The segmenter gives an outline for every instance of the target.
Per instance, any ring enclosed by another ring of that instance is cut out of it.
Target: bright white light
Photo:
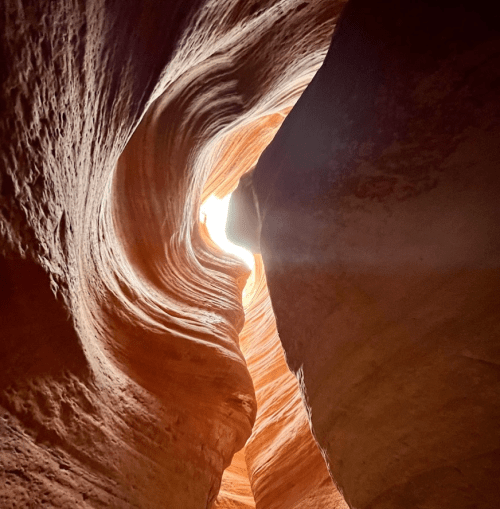
[[[249,268],[253,270],[255,264],[253,254],[247,250],[232,243],[227,239],[225,230],[228,212],[228,208],[231,194],[227,194],[223,199],[216,198],[215,195],[210,196],[202,205],[200,211],[200,220],[205,223],[211,238],[221,249],[238,257],[247,264]]]

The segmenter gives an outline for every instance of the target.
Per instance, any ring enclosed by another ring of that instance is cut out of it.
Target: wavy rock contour
[[[245,321],[240,298],[248,273],[241,263],[217,250],[198,221],[200,202],[214,192],[224,195],[253,164],[322,62],[342,2],[225,2],[149,2],[10,2],[2,3],[1,84],[1,293],[0,403],[1,407],[0,506],[5,507],[148,507],[198,508],[214,505],[224,469],[251,434],[257,408],[253,383],[239,344],[239,333]],[[256,506],[266,490],[257,489]],[[322,478],[330,483],[323,464]]]

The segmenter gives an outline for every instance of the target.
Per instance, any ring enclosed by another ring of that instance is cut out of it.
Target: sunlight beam
[[[200,209],[200,221],[205,223],[211,239],[224,251],[232,254],[243,260],[252,271],[255,265],[254,257],[251,252],[230,242],[226,236],[226,226],[229,203],[231,197],[231,193],[220,199],[212,194],[202,205]]]

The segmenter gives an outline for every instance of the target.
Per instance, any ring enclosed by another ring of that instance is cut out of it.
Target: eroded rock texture
[[[0,83],[0,179],[1,284],[0,327],[0,506],[5,509],[26,507],[207,508],[215,503],[224,469],[251,434],[258,404],[279,405],[263,395],[268,377],[256,391],[238,340],[245,319],[240,296],[249,272],[239,262],[221,253],[210,241],[198,219],[200,201],[212,193],[222,195],[234,188],[240,176],[250,169],[320,65],[344,2],[163,1],[3,1],[1,5]],[[271,437],[275,424],[261,412],[254,441],[235,460],[236,475],[250,480],[226,484],[217,503],[231,507],[329,507],[338,497],[311,437],[293,381],[288,379],[285,390],[290,419],[278,428],[290,439]],[[276,457],[304,462],[284,472]],[[261,331],[246,325],[244,344]],[[310,485],[304,482],[304,467],[315,471]],[[269,468],[277,468],[273,482],[266,481]],[[253,313],[270,313],[267,301]],[[251,344],[249,357],[263,357]],[[276,459],[266,457],[266,447],[275,452]],[[259,378],[258,359],[251,372]],[[277,449],[288,442],[290,452]],[[281,362],[278,376],[286,376]]]
[[[332,475],[350,505],[360,509],[417,508],[497,508],[500,492],[500,387],[499,383],[500,225],[500,38],[497,12],[485,3],[411,2],[352,0],[337,28],[325,63],[288,117],[254,170],[253,181],[262,220],[260,241],[271,298],[288,364],[298,376],[316,436],[327,458]]]

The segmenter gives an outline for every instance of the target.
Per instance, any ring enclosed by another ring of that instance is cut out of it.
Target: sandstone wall
[[[0,501],[2,508],[36,507],[203,508],[214,504],[224,469],[250,436],[257,409],[253,383],[238,341],[244,318],[240,297],[248,272],[241,263],[221,253],[208,239],[198,219],[200,201],[213,192],[223,193],[234,187],[240,175],[250,169],[323,60],[342,2],[218,2],[6,1],[1,4],[0,85],[0,187],[1,308],[0,393],[1,412]],[[248,488],[238,484],[226,500],[242,492],[250,498]],[[238,136],[251,142],[247,147],[235,142]]]
[[[416,508],[496,508],[499,500],[500,446],[499,350],[500,184],[500,99],[499,89],[500,27],[497,13],[484,3],[353,1],[348,5],[334,35],[326,61],[261,158],[252,177],[262,220],[260,242],[272,303],[287,361],[299,380],[315,434],[325,454],[333,477],[351,506],[361,509]]]

